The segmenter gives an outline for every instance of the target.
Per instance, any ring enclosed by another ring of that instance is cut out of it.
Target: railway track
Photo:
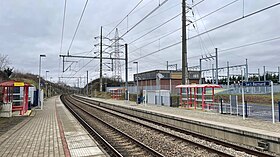
[[[163,124],[160,124],[153,121],[149,121],[149,123],[154,123],[152,124],[158,125],[165,128],[169,128],[170,129],[178,132],[196,137],[207,141],[212,142],[216,144],[231,148],[238,151],[244,152],[251,155],[264,157],[269,156],[273,156],[273,155],[253,149],[249,149],[248,147],[245,147],[231,143],[230,143],[213,138],[204,136],[196,133],[190,132],[177,128],[175,128],[171,126]],[[80,97],[74,96],[75,99],[81,102],[86,103],[87,103],[93,107],[95,106],[96,107],[100,109],[101,109],[100,105],[97,105],[100,103],[93,100],[88,99]],[[107,109],[102,109],[105,111],[111,114],[118,114],[116,111],[110,111]],[[131,115],[128,115],[124,113],[118,113],[121,114],[125,115],[127,116],[122,116],[122,118],[128,119],[130,119],[126,117],[131,117]],[[216,153],[220,155],[221,156],[225,156],[227,155],[219,152]],[[210,149],[203,146],[201,147],[204,147],[206,149]],[[138,117],[133,117],[138,119],[140,118]],[[148,120],[146,119],[141,119],[146,121]],[[212,151],[213,153],[213,149],[208,151]],[[148,126],[149,128],[149,125]]]
[[[115,125],[112,127],[118,128],[127,134],[129,134],[135,138],[140,141],[148,147],[158,152],[164,156],[235,156],[232,154],[228,154],[223,151],[214,149],[208,146],[206,143],[202,144],[197,143],[186,139],[169,132],[164,131],[164,129],[160,127],[152,126],[148,124],[141,124],[136,120],[132,120],[128,118],[124,115],[119,115],[116,113],[110,113],[110,111],[106,109],[101,109],[100,107],[91,105],[87,102],[71,97],[67,97],[68,101],[70,100],[72,104],[80,104],[76,105],[91,113],[99,117],[103,117],[103,121],[107,121],[107,122]]]
[[[154,150],[125,133],[106,122],[92,114],[76,104],[75,104],[71,101],[65,98],[65,96],[61,96],[62,101],[70,111],[81,123],[89,132],[101,145],[110,156],[115,156],[119,157],[126,156],[150,156],[163,157],[163,155]]]

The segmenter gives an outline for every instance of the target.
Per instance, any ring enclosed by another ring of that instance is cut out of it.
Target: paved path
[[[55,99],[52,98],[45,102],[44,106],[44,110],[36,110],[35,116],[28,120],[22,122],[10,130],[0,137],[0,156],[7,157],[21,156],[26,157],[44,157],[48,156],[52,157],[52,156],[56,157],[65,156],[60,135],[57,118],[56,116],[55,103],[54,104]]]
[[[106,156],[100,148],[96,141],[92,139],[92,138],[89,134],[74,117],[62,103],[58,97],[57,96],[56,101],[57,111],[60,123],[62,124],[65,140],[67,143],[69,152],[72,157],[80,157],[84,156],[99,157],[104,157]]]
[[[32,117],[29,117],[8,131],[0,137],[0,157],[12,157],[16,156],[27,157],[62,157],[66,156],[79,157],[86,156],[99,157],[103,157],[107,156],[99,146],[97,143],[79,123],[66,108],[61,102],[59,97],[57,96],[51,98],[44,102],[44,110],[35,110]]]

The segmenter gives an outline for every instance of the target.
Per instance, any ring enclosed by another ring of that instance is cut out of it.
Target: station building
[[[138,78],[138,86],[141,88],[149,86],[151,87],[153,86],[157,86],[157,74],[159,73],[163,75],[164,77],[160,79],[160,89],[163,90],[169,90],[171,86],[175,88],[175,86],[180,85],[182,81],[182,71],[174,70],[151,70],[153,71],[141,72],[143,73],[134,74],[134,82],[136,83]],[[189,78],[190,84],[198,84],[201,76],[201,72],[199,71],[189,71]]]

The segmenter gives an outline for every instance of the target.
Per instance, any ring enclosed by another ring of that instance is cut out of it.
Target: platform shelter
[[[111,94],[111,98],[116,100],[120,100],[122,96],[125,92],[125,88],[112,88],[114,89],[110,89],[109,91]]]
[[[28,96],[29,91],[29,87],[32,87],[33,85],[23,82],[15,81],[11,80],[13,81],[8,81],[0,83],[0,87],[2,87],[2,97],[1,102],[2,100],[3,105],[8,104],[12,104],[12,112],[19,111],[20,116],[21,115],[23,115],[27,112],[28,108],[28,102],[29,94]],[[16,89],[21,89],[19,88],[23,88],[23,91],[22,96],[18,92],[16,95]]]
[[[215,95],[214,89],[217,88],[223,88],[219,85],[211,84],[192,84],[188,85],[179,85],[175,87],[178,88],[180,93],[180,106],[184,107],[197,109],[197,107],[202,108],[203,111],[206,108],[210,109],[215,101],[214,97]]]

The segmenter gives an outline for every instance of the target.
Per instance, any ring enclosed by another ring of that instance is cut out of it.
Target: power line
[[[235,0],[231,2],[226,4],[226,5],[223,6],[205,15],[194,21],[193,22],[199,21],[200,20],[215,13],[233,4],[238,1],[240,0]]]
[[[147,32],[141,36],[130,42],[129,44],[133,43],[138,40],[144,37],[154,31],[158,29],[166,24],[170,22],[182,14],[183,13],[180,13],[171,18],[159,25],[155,27],[151,30]],[[204,1],[206,0],[202,0],[192,6],[191,7],[191,8],[198,5]],[[165,10],[165,11],[170,9],[178,5],[179,4],[177,4],[173,6]]]
[[[275,3],[277,4],[272,5],[256,11],[247,15],[241,17],[234,20],[230,21],[226,23],[213,28],[197,35],[191,37],[187,40],[190,40],[197,37],[202,35],[213,31],[226,26],[241,20],[249,17],[261,12],[274,7],[280,5],[280,3]]]
[[[143,48],[156,42],[159,40],[164,38],[182,29],[180,28],[178,28],[164,35],[159,38],[156,39],[152,41],[147,44],[145,44],[145,46],[140,47],[135,50],[131,51],[130,54],[131,54],[137,51],[138,50]]]
[[[159,25],[151,30],[147,32],[141,36],[130,42],[129,44],[133,43],[142,38],[154,31],[161,27],[170,22],[182,14],[180,13],[176,15],[163,23]]]
[[[224,54],[229,52],[225,52],[228,51],[241,48],[246,47],[247,47],[260,44],[276,40],[280,40],[280,36],[279,36],[277,37],[276,37],[264,40],[254,42],[246,44],[233,47],[224,49],[220,49],[219,52],[219,54]],[[200,57],[200,55],[196,55],[196,56],[189,57],[188,59],[190,59]],[[170,61],[172,62],[181,61],[179,60],[172,60],[174,61]]]
[[[214,48],[215,48],[214,43],[212,39],[209,34],[208,32],[207,35],[213,47]],[[204,28],[205,31],[206,29],[206,27],[204,22],[201,18],[201,22]],[[197,7],[195,8],[199,16],[200,17],[201,17],[199,11]]]
[[[193,23],[201,20],[217,12],[218,11],[219,11],[225,8],[238,1],[239,0],[235,0],[231,2],[211,12],[207,14],[202,17],[200,17],[200,18],[193,21],[192,21]],[[157,41],[170,35],[180,30],[181,30],[182,27],[181,27],[179,28],[178,28],[175,30],[159,38],[158,38],[147,44],[146,45],[139,48],[137,50],[145,47]],[[192,6],[193,7],[197,6],[199,4],[205,0],[201,0],[201,1],[197,3]],[[135,49],[134,51],[130,52],[130,54],[136,51]]]
[[[152,52],[143,56],[137,58],[130,61],[128,62],[130,63],[135,61],[146,57],[159,52],[166,49],[170,48],[177,45],[181,43],[181,41],[170,45],[158,50]]]
[[[150,19],[161,14],[162,14],[167,11],[171,9],[176,7],[177,6],[181,4],[182,3],[178,3],[174,5],[158,13],[153,15],[153,16],[148,17],[147,19]],[[139,10],[145,7],[146,7],[146,5],[150,4],[148,3],[145,5],[141,8],[140,8],[131,14],[134,14]],[[125,28],[119,28],[119,30],[123,30],[128,28],[127,27]],[[144,31],[137,33],[139,34],[143,32]]]
[[[141,19],[129,29],[123,34],[119,37],[121,38],[131,31],[132,30],[141,23],[152,14],[167,2],[169,0],[164,0],[163,2],[159,4],[160,5],[155,8]],[[114,44],[115,44],[116,41],[113,42],[113,43],[104,50],[105,51]]]
[[[190,40],[200,36],[209,32],[211,32],[218,29],[226,26],[241,20],[249,17],[266,10],[277,6],[280,5],[280,2],[275,4],[264,8],[256,11],[247,15],[241,17],[226,23],[213,28],[197,35],[193,36],[188,38],[187,40]],[[166,49],[170,48],[177,45],[181,43],[181,41],[175,43],[158,50],[157,50],[145,55],[131,61],[132,62],[143,58],[159,52]]]
[[[65,22],[66,12],[67,0],[65,0],[64,3],[63,19],[62,26],[61,36],[60,47],[60,56],[62,53],[63,40],[64,36]],[[61,66],[61,58],[59,58],[59,70]],[[58,77],[60,75],[58,72]]]
[[[88,0],[86,0],[86,2],[84,6],[80,17],[76,28],[73,36],[70,44],[67,53],[68,51],[68,55],[70,50],[72,46],[72,45],[77,33],[79,27],[84,14],[86,7],[88,3]]]
[[[61,35],[60,50],[60,55],[62,53],[62,49],[64,34],[65,22],[66,12],[67,0],[63,1],[65,2],[64,5],[63,17],[62,30]]]
[[[132,10],[118,23],[106,36],[107,38],[121,23],[127,18],[128,18],[129,15],[144,1],[142,0],[140,0]]]
[[[225,49],[222,49],[218,51],[220,52],[224,52],[232,50],[241,48],[250,46],[264,43],[276,40],[279,40],[280,38],[280,36],[277,37],[268,39],[255,42],[251,43],[238,46]]]

